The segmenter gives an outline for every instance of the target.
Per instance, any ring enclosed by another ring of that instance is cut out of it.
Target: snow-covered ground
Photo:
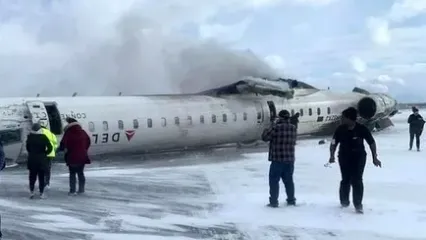
[[[267,240],[280,239],[319,240],[334,239],[355,240],[426,239],[426,179],[424,175],[426,168],[424,152],[408,152],[408,131],[406,121],[408,112],[393,117],[395,127],[375,134],[378,145],[379,158],[383,164],[382,169],[373,167],[370,156],[365,173],[365,215],[355,215],[352,208],[343,210],[339,208],[337,192],[340,178],[338,167],[325,168],[324,164],[328,159],[328,145],[318,145],[318,140],[303,140],[297,144],[297,160],[295,174],[296,196],[301,206],[272,209],[264,207],[268,200],[268,168],[267,153],[240,153],[218,154],[214,152],[209,156],[200,157],[191,156],[191,166],[154,167],[143,164],[111,164],[106,167],[91,166],[86,172],[87,180],[87,196],[67,197],[67,173],[62,165],[55,166],[49,198],[42,200],[29,200],[27,196],[27,173],[23,170],[8,170],[1,173],[0,194],[0,206],[4,239],[50,239],[54,240],[79,239],[105,240],[116,239],[177,239],[252,239]],[[285,189],[281,185],[281,201],[285,200]],[[193,164],[198,158],[203,164]],[[226,157],[231,161],[217,161]],[[175,160],[185,162],[184,158]]]

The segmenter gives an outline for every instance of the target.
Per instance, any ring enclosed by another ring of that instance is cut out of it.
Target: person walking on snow
[[[65,128],[63,137],[61,141],[59,146],[58,151],[62,151],[66,150],[65,155],[65,161],[69,169],[69,195],[76,196],[76,174],[78,177],[78,193],[85,193],[85,183],[86,181],[84,173],[84,168],[86,164],[90,164],[91,162],[88,156],[88,150],[91,144],[90,138],[80,125],[75,119],[71,118],[67,118],[66,121],[68,124]]]
[[[278,200],[279,194],[279,183],[281,178],[284,184],[287,196],[287,205],[295,205],[296,203],[295,192],[293,178],[295,157],[296,131],[296,127],[289,122],[290,114],[286,109],[279,112],[279,118],[273,122],[271,126],[263,132],[262,137],[263,141],[269,142],[269,156],[268,158],[271,163],[269,173],[269,190],[270,194],[268,207],[272,207],[275,208],[279,206]]]
[[[364,145],[364,139],[369,145],[373,160],[373,164],[377,167],[381,167],[381,162],[377,159],[376,145],[375,141],[369,129],[365,126],[356,122],[357,118],[357,109],[350,107],[342,112],[342,123],[336,130],[333,136],[330,146],[330,155],[329,162],[330,164],[335,162],[335,152],[338,145],[340,145],[338,156],[341,175],[342,179],[341,179],[339,192],[341,207],[348,207],[350,204],[349,197],[351,186],[353,191],[352,196],[354,206],[357,213],[363,213],[363,205],[362,203],[364,190],[363,179],[363,175],[366,163],[366,156],[367,156]]]
[[[416,143],[417,151],[420,151],[420,137],[422,133],[425,122],[423,118],[419,113],[419,109],[413,106],[412,108],[412,112],[413,112],[409,117],[407,121],[409,125],[409,133],[410,137],[409,144],[409,150],[412,150],[414,137],[416,137]]]
[[[48,138],[53,148],[51,152],[47,155],[49,161],[48,162],[48,166],[47,170],[45,174],[45,180],[46,188],[48,188],[50,187],[51,169],[53,160],[54,161],[56,154],[56,150],[58,146],[58,144],[56,136],[48,129],[45,126],[41,125],[41,129],[43,134]]]
[[[27,166],[28,171],[29,169],[29,178],[30,198],[34,198],[34,192],[35,184],[38,176],[39,183],[39,187],[40,197],[43,198],[45,197],[44,193],[45,183],[45,173],[47,172],[49,164],[47,155],[51,152],[53,148],[49,140],[42,132],[41,127],[39,123],[35,123],[32,127],[31,131],[27,138],[26,145],[26,149],[28,153]]]

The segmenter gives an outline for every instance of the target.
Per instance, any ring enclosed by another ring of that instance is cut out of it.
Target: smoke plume
[[[199,6],[198,12],[191,4],[180,4],[176,0],[175,5],[148,3],[148,1],[115,0],[93,1],[82,0],[66,1],[48,1],[35,0],[29,1],[0,1],[0,15],[2,19],[0,26],[0,80],[2,84],[0,94],[4,96],[35,96],[38,92],[43,96],[70,96],[74,91],[81,95],[116,95],[120,92],[127,94],[187,93],[199,91],[236,81],[245,76],[262,77],[278,77],[270,66],[249,51],[236,51],[213,41],[201,41],[184,37],[177,32],[180,27],[193,23],[192,16],[198,20],[208,16],[209,11]]]

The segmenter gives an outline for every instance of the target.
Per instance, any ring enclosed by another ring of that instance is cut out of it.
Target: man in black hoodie
[[[39,184],[40,198],[44,198],[45,178],[45,174],[48,170],[49,164],[49,160],[47,156],[52,150],[53,148],[48,138],[42,132],[40,124],[36,123],[32,126],[31,132],[28,136],[26,143],[26,147],[28,154],[27,167],[29,171],[29,178],[30,198],[34,198],[34,193],[35,183],[38,176]]]
[[[422,117],[419,113],[419,109],[413,106],[412,108],[412,112],[413,112],[409,117],[407,121],[409,125],[410,140],[409,145],[409,150],[412,150],[414,135],[416,138],[416,143],[417,151],[420,151],[420,137],[422,133],[425,122]]]

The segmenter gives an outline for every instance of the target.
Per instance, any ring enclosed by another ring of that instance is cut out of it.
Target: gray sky
[[[373,91],[388,92],[399,100],[414,101],[426,100],[423,93],[426,83],[423,79],[426,72],[426,26],[426,0],[374,0],[215,0],[165,0],[161,1],[145,0],[122,0],[22,1],[0,1],[0,75],[3,86],[0,90],[2,96],[35,95],[70,95],[76,91],[83,95],[116,94],[121,91],[126,94],[139,94],[193,92],[231,82],[243,76],[294,77],[320,87],[329,87],[341,91],[349,91],[355,86],[363,87]]]

